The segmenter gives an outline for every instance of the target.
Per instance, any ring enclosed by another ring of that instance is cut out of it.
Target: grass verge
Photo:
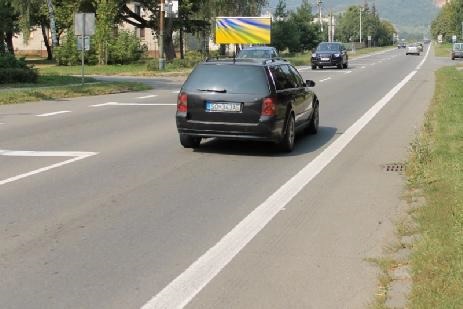
[[[414,248],[411,260],[412,275],[414,284],[410,298],[410,308],[463,308],[463,103],[463,72],[458,70],[454,67],[448,67],[440,70],[436,73],[436,88],[432,106],[427,114],[423,130],[412,145],[412,152],[407,168],[407,174],[411,188],[421,189],[426,197],[427,205],[417,210],[416,215],[419,230],[422,236]]]
[[[64,83],[60,85],[51,85],[44,82],[40,85],[29,85],[29,88],[24,88],[24,85],[9,85],[10,87],[0,90],[0,105],[19,103],[44,100],[52,100],[73,97],[99,95],[132,91],[143,91],[151,88],[141,83],[117,82],[108,83],[104,82],[98,82],[82,85],[76,83],[76,80],[71,79],[67,79],[68,84]]]
[[[440,57],[450,57],[450,55],[452,48],[452,44],[450,43],[443,43],[441,44],[434,44],[435,56]]]
[[[164,71],[149,71],[146,64],[129,64],[127,65],[103,65],[85,66],[84,70],[86,75],[107,75],[112,76],[117,75],[122,76],[160,76],[183,75],[188,74],[192,69],[167,69]],[[47,65],[38,64],[34,67],[38,69],[40,75],[53,75],[64,76],[81,75],[81,66],[69,66]]]

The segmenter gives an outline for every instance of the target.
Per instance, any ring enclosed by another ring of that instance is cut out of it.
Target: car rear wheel
[[[308,134],[316,134],[318,133],[319,125],[319,105],[318,101],[314,103],[315,106],[314,111],[310,120],[310,122],[306,130]]]
[[[185,148],[195,148],[199,147],[201,140],[201,138],[200,137],[196,137],[184,134],[180,134],[180,141],[181,145]]]
[[[282,151],[286,152],[290,152],[294,149],[295,133],[295,121],[294,117],[291,113],[290,115],[287,124],[284,136],[280,143],[279,142],[279,147]]]
[[[312,70],[316,70],[317,66],[315,65],[313,65],[311,66]]]
[[[319,69],[323,69],[323,66],[319,66]]]

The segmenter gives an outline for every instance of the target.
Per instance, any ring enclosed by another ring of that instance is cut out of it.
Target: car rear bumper
[[[452,57],[455,58],[463,58],[463,52],[454,52],[453,54],[452,52]]]
[[[283,132],[284,122],[283,120],[278,120],[273,117],[267,117],[263,118],[257,123],[233,123],[213,122],[189,120],[184,115],[177,115],[176,120],[178,133],[207,138],[215,138],[241,140],[252,140],[277,142],[281,140]]]

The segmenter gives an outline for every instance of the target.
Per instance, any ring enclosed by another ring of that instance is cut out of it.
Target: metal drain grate
[[[392,163],[384,165],[384,171],[389,172],[405,172],[405,164],[401,163]]]

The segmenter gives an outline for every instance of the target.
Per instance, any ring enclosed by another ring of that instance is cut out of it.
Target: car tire
[[[317,66],[315,65],[313,65],[311,66],[312,70],[316,70],[317,68]]]
[[[308,127],[306,128],[306,132],[309,134],[313,135],[318,133],[319,127],[319,104],[317,100],[315,103],[314,101],[315,107],[315,108],[309,123]]]
[[[198,148],[200,144],[201,140],[201,138],[184,134],[180,134],[180,141],[181,145],[185,148]]]
[[[323,69],[323,66],[319,66],[319,69]]]
[[[346,62],[343,66],[344,69],[347,69],[348,67],[348,62]]]
[[[279,146],[280,150],[290,153],[294,148],[295,138],[295,119],[292,113],[291,113],[288,118],[284,135],[278,146]]]

